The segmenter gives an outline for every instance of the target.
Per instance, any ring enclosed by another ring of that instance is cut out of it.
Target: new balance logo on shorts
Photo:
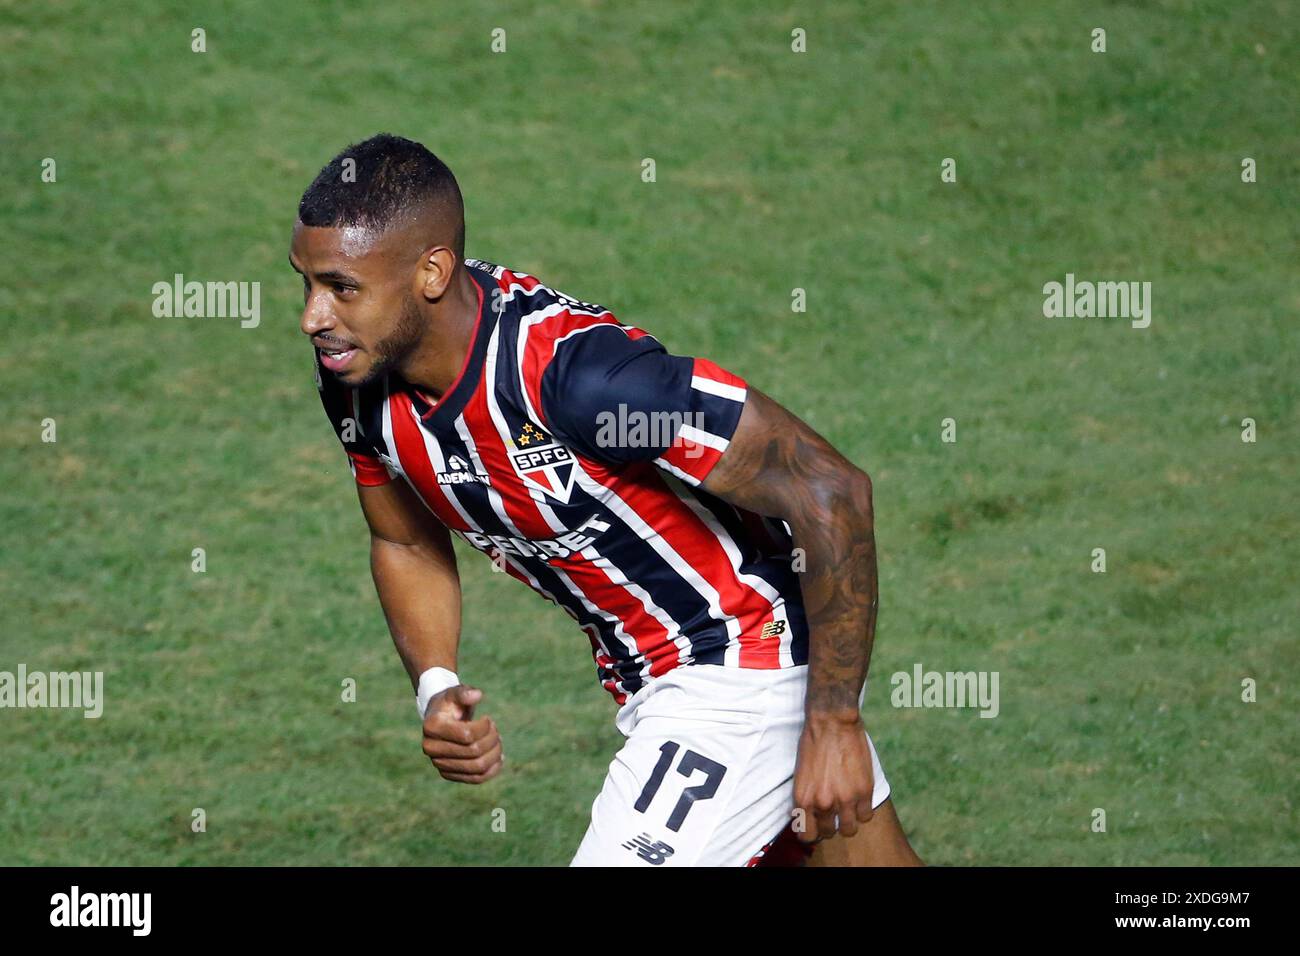
[[[629,851],[635,850],[639,858],[653,865],[661,865],[670,856],[674,853],[674,848],[662,841],[653,841],[649,834],[643,833],[621,845]]]

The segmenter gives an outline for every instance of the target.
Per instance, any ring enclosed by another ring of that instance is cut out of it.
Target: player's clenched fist
[[[490,779],[500,772],[503,760],[500,736],[491,718],[473,719],[473,709],[483,696],[483,691],[460,683],[443,691],[432,697],[426,711],[423,726],[423,750],[444,779],[465,783],[478,784]]]
[[[840,715],[812,715],[806,720],[799,747],[794,780],[795,805],[805,825],[796,829],[797,838],[804,843],[811,843],[840,834],[850,838],[857,833],[859,826],[870,821],[874,814],[872,803],[874,778],[870,747],[859,714],[852,710]]]

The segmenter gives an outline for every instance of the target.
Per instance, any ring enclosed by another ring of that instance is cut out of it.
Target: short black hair
[[[405,211],[434,205],[446,221],[455,223],[454,252],[463,261],[465,234],[463,199],[456,179],[447,165],[420,143],[390,134],[381,133],[344,149],[323,168],[301,197],[297,215],[304,225],[316,227],[360,226],[380,230],[386,229]]]

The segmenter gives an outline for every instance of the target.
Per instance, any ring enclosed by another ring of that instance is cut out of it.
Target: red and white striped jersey
[[[393,374],[358,389],[346,388],[317,363],[322,401],[350,458],[356,481],[369,486],[403,478],[437,518],[474,548],[500,561],[507,572],[568,612],[588,634],[600,682],[621,704],[650,677],[693,662],[748,668],[781,668],[807,663],[808,632],[787,524],[728,505],[699,487],[728,446],[746,399],[746,382],[706,359],[671,355],[648,332],[622,323],[607,309],[568,297],[528,275],[472,258],[465,263],[479,291],[479,311],[469,354],[458,378],[436,403]]]

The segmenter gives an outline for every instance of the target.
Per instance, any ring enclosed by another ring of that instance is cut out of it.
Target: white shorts
[[[803,721],[808,666],[764,670],[696,664],[677,667],[639,690],[619,709],[615,723],[628,740],[611,763],[605,783],[593,804],[590,824],[571,866],[744,866],[792,821],[793,779]],[[890,789],[869,736],[874,776],[873,808],[887,800]]]

